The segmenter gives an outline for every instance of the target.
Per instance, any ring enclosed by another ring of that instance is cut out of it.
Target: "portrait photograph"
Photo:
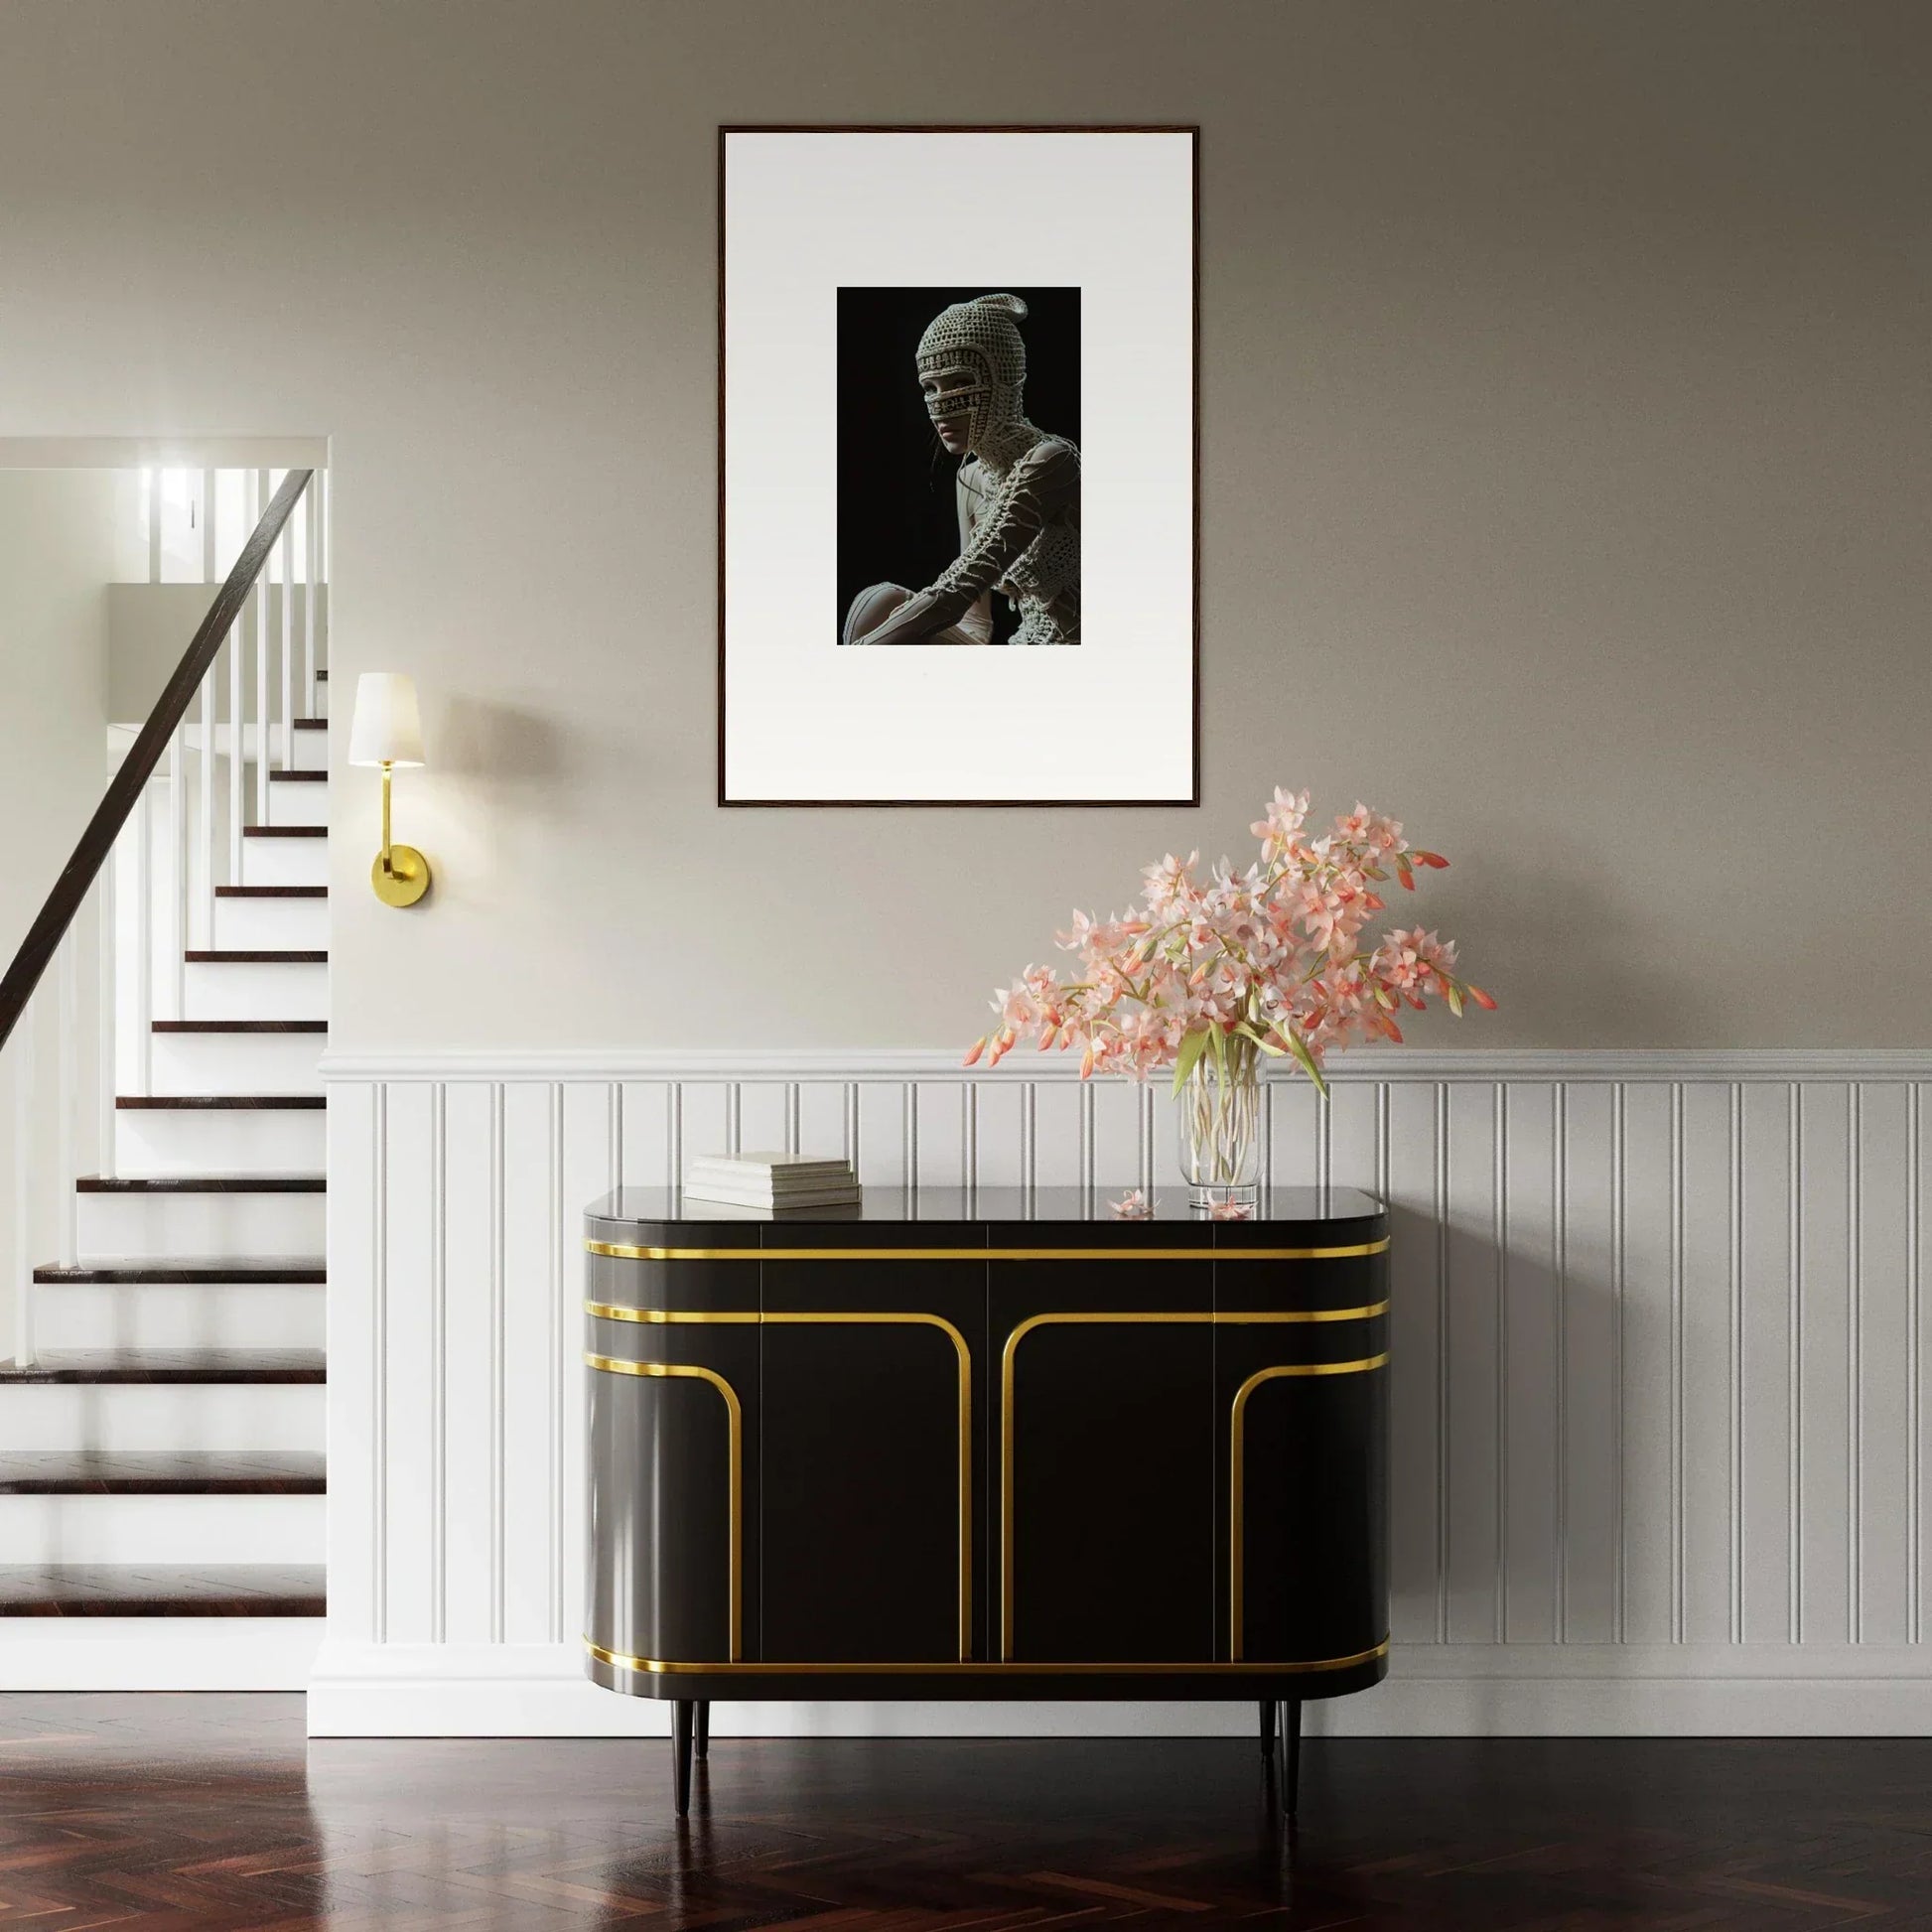
[[[1080,641],[1080,290],[1074,289],[843,288],[838,297],[838,632],[844,645],[1077,645]]]
[[[724,804],[926,805],[1194,803],[1198,801],[1196,135],[1192,129],[724,128],[720,154],[719,799]]]

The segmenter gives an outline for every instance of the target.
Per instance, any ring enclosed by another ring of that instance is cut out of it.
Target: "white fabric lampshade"
[[[395,673],[361,673],[357,683],[347,760],[352,764],[421,766],[425,761],[417,697],[412,677]]]

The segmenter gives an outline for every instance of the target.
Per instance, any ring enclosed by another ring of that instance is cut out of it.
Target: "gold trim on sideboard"
[[[957,1642],[960,1659],[970,1659],[972,1649],[972,1375],[970,1346],[962,1332],[949,1319],[928,1312],[890,1311],[687,1311],[632,1308],[587,1301],[584,1311],[598,1318],[655,1324],[711,1323],[774,1325],[850,1324],[924,1325],[942,1331],[952,1343],[956,1357],[957,1431]],[[613,1358],[599,1357],[597,1361],[608,1366]]]
[[[1243,1382],[1232,1400],[1230,1432],[1230,1659],[1241,1660],[1244,1646],[1244,1565],[1245,1416],[1249,1398],[1257,1388],[1272,1380],[1369,1371],[1386,1366],[1390,1357],[1386,1351],[1359,1361],[1340,1363],[1287,1364],[1262,1368]]]
[[[1387,1300],[1353,1310],[1268,1312],[1204,1311],[1053,1311],[1027,1317],[1009,1332],[1002,1353],[1001,1446],[1001,1605],[1000,1656],[1011,1661],[1014,1631],[1014,1471],[1015,1368],[1018,1344],[1028,1333],[1043,1325],[1167,1323],[1224,1325],[1275,1322],[1289,1323],[1364,1319],[1385,1313],[1390,1304]],[[1385,1353],[1346,1362],[1288,1366],[1275,1374],[1329,1375],[1365,1372],[1385,1365],[1389,1356]],[[1229,1550],[1231,1602],[1240,1601],[1242,1553],[1238,1540]],[[1237,1394],[1231,1428],[1238,1432],[1248,1384]]]
[[[1323,1247],[1165,1248],[1000,1248],[910,1247],[717,1248],[640,1246],[587,1240],[584,1247],[589,1254],[618,1259],[661,1262],[960,1261],[1069,1261],[1086,1262],[1329,1260],[1372,1256],[1388,1251],[1390,1237],[1369,1243]]]
[[[724,1376],[706,1367],[684,1364],[627,1361],[587,1351],[583,1355],[584,1365],[604,1372],[647,1378],[686,1378],[707,1382],[720,1392],[727,1406],[729,1469],[729,1655],[735,1662],[742,1653],[742,1408],[736,1391]]]
[[[1292,1662],[1265,1661],[1132,1662],[935,1661],[931,1662],[820,1663],[752,1662],[706,1663],[647,1659],[614,1652],[585,1637],[585,1647],[596,1660],[621,1670],[645,1675],[830,1676],[835,1675],[988,1676],[1096,1676],[1296,1675],[1348,1669],[1382,1658],[1389,1652],[1390,1638],[1351,1656]]]

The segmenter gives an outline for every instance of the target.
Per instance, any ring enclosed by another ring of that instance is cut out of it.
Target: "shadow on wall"
[[[428,735],[430,793],[439,890],[447,898],[534,861],[550,835],[549,822],[573,817],[572,766],[563,733],[550,714],[465,695],[453,695],[444,704]]]

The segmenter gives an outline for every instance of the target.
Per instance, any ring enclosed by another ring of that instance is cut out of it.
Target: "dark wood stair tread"
[[[319,783],[328,781],[329,774],[325,769],[272,769],[268,775],[271,783]]]
[[[327,838],[329,828],[321,826],[267,826],[251,825],[243,828],[243,836],[250,838]]]
[[[237,1021],[204,1021],[158,1020],[151,1023],[153,1033],[162,1034],[327,1034],[328,1022],[320,1020],[281,1021],[267,1020]]]
[[[0,1617],[156,1616],[322,1617],[326,1612],[326,1569],[321,1565],[213,1565],[199,1569],[159,1565],[0,1566]]]
[[[329,956],[326,950],[298,949],[190,949],[185,951],[184,958],[189,963],[236,964],[245,963],[307,964],[327,964]]]
[[[76,1190],[83,1193],[318,1193],[326,1191],[326,1176],[316,1173],[261,1173],[123,1176],[82,1175],[75,1180]]]
[[[330,890],[323,886],[253,886],[221,885],[213,889],[216,898],[327,898]]]
[[[189,1451],[0,1450],[0,1494],[325,1494],[325,1457],[318,1451]]]
[[[216,1349],[176,1348],[44,1351],[33,1367],[0,1366],[0,1386],[31,1384],[321,1384],[327,1381],[325,1353],[319,1349]]]
[[[330,674],[328,669],[325,667],[317,669],[314,673],[314,677],[320,681],[327,681]]]
[[[322,1257],[257,1257],[240,1260],[223,1257],[171,1257],[163,1263],[137,1256],[70,1265],[47,1264],[34,1268],[34,1283],[51,1286],[124,1286],[169,1285],[221,1286],[320,1285],[326,1283],[326,1264]]]
[[[116,1097],[115,1106],[121,1110],[221,1110],[322,1111],[327,1107],[325,1095],[198,1095],[122,1096]]]
[[[298,731],[327,731],[329,722],[326,718],[316,717],[302,717],[292,721],[294,729]]]

